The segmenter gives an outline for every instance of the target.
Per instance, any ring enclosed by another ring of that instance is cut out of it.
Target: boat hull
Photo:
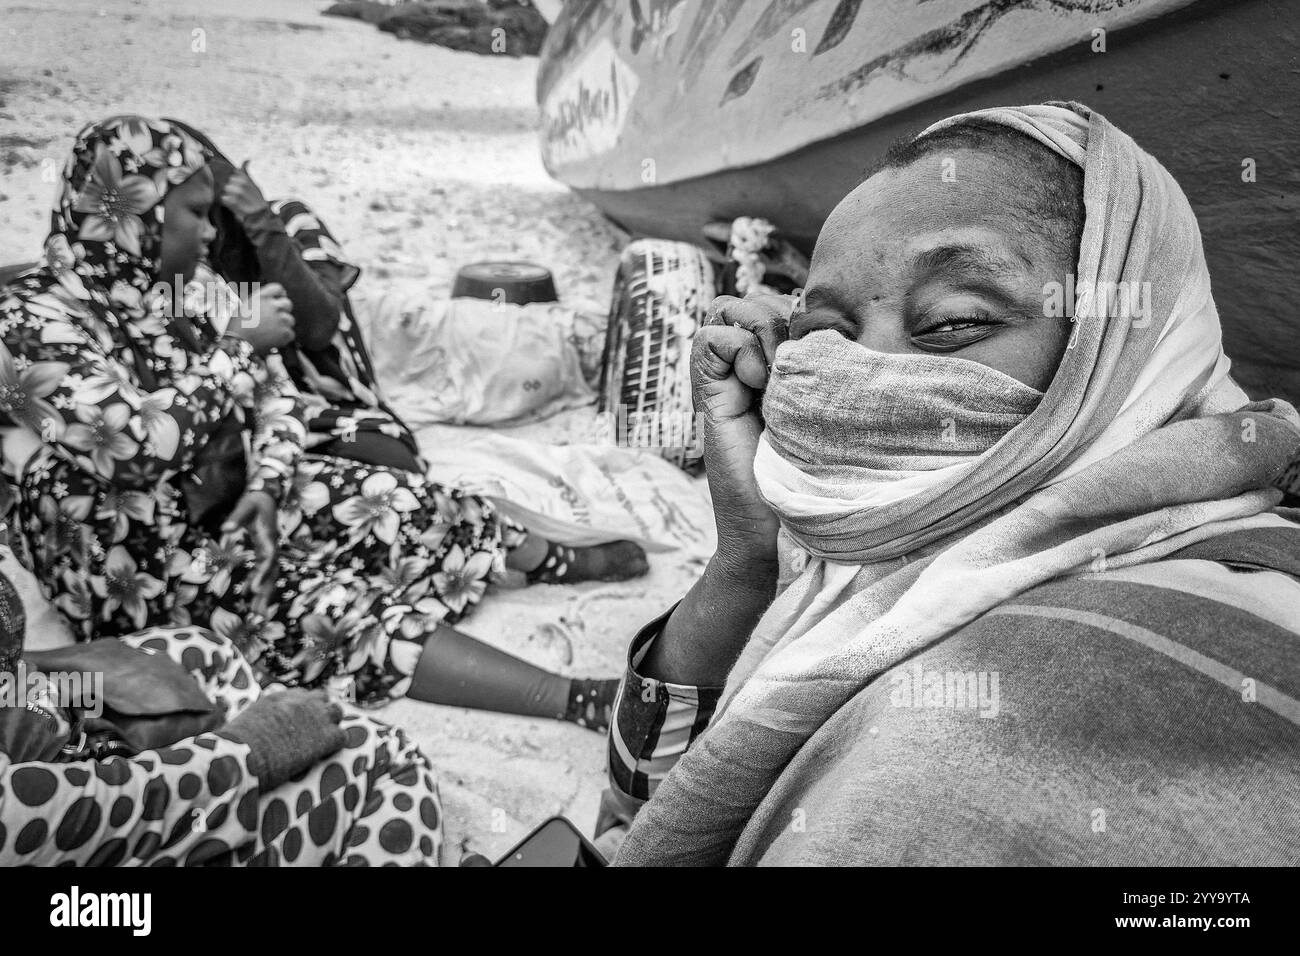
[[[1300,330],[1294,320],[1293,277],[1300,259],[1300,124],[1294,119],[1300,96],[1300,5],[1284,0],[1200,1],[1110,35],[1103,55],[1081,44],[949,91],[871,122],[749,165],[720,167],[696,176],[622,189],[584,185],[582,176],[560,177],[631,233],[699,242],[704,223],[747,215],[765,216],[808,252],[827,214],[895,140],[953,113],[997,105],[1072,98],[1100,111],[1158,157],[1181,183],[1200,219],[1215,292],[1236,376],[1253,395],[1281,395],[1300,400]],[[1253,159],[1255,182],[1243,181],[1243,163]]]
[[[537,76],[545,166],[559,179],[577,188],[623,190],[687,180],[723,169],[755,165],[852,130],[1049,54],[1078,49],[1102,60],[1121,44],[1114,33],[1205,0],[570,0],[547,35]]]

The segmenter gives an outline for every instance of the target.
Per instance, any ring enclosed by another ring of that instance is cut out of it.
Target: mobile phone
[[[605,867],[608,863],[595,847],[564,817],[556,816],[545,821],[500,859],[494,866],[503,867]]]

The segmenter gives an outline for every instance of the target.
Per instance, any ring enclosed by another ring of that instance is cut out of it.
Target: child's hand
[[[255,297],[246,304],[246,310],[240,310],[229,322],[225,334],[245,339],[251,343],[257,355],[265,355],[275,349],[284,348],[295,340],[296,330],[291,301],[280,284],[273,282],[260,286]]]

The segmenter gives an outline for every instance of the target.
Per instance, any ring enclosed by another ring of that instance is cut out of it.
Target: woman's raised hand
[[[247,170],[248,162],[246,162],[231,175],[222,190],[221,201],[226,208],[230,209],[241,222],[267,209],[269,204]]]
[[[777,346],[786,339],[792,301],[786,296],[763,294],[740,299],[721,295],[711,305],[707,322],[695,335],[692,353],[693,396],[718,531],[718,554],[741,568],[754,562],[775,562],[778,521],[759,494],[752,467],[762,426],[759,408]]]
[[[760,397],[767,384],[777,346],[786,339],[792,303],[788,297],[766,294],[739,299],[721,295],[712,304],[706,324],[695,333],[692,354],[692,379],[697,425],[701,437],[718,532],[717,551],[694,586],[672,614],[641,664],[641,674],[675,683],[721,686],[775,592],[778,578],[776,542],[780,522],[759,495],[753,465],[761,430]]]
[[[268,283],[261,286],[251,302],[247,303],[248,308],[232,318],[225,334],[245,339],[251,344],[257,354],[263,355],[275,349],[282,348],[294,341],[296,333],[291,301],[280,283]]]

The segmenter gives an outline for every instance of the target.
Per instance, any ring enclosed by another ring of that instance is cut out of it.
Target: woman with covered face
[[[1300,626],[1300,527],[1272,485],[1300,449],[1300,418],[1284,400],[1251,402],[1230,377],[1196,220],[1181,190],[1161,165],[1100,115],[1075,103],[985,110],[944,120],[897,149],[832,212],[819,237],[803,302],[721,299],[695,343],[693,374],[719,531],[719,551],[685,599],[635,638],[611,738],[608,819],[636,817],[616,859],[622,864],[1219,864],[1300,862],[1300,664],[1292,651]]]
[[[571,680],[530,665],[450,628],[481,599],[491,573],[511,566],[528,536],[482,500],[439,486],[406,469],[307,451],[306,403],[273,353],[295,341],[295,317],[282,285],[267,284],[255,318],[239,313],[223,328],[211,316],[222,290],[193,280],[215,234],[209,215],[215,198],[210,152],[179,126],[136,116],[120,116],[87,126],[78,135],[61,183],[42,265],[0,291],[0,410],[9,420],[3,434],[5,473],[16,489],[16,524],[38,577],[82,637],[121,635],[147,626],[198,624],[234,641],[265,682],[317,687],[336,677],[352,682],[357,701],[374,704],[400,696],[604,726],[616,681]],[[550,571],[572,571],[551,559]]]

